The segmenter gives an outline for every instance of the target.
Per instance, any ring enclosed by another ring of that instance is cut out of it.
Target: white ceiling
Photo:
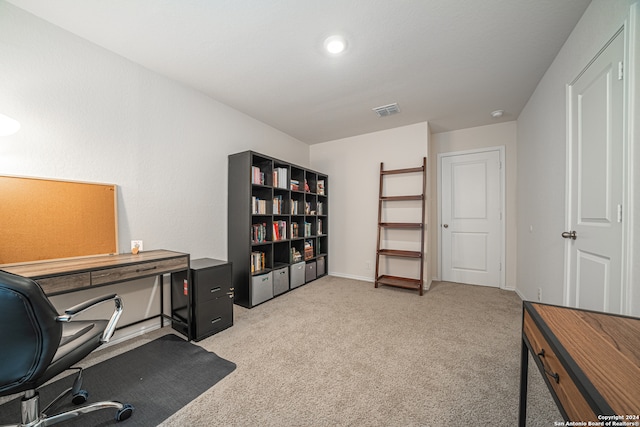
[[[146,67],[201,91],[213,98],[272,126],[308,144],[312,144],[419,122],[428,121],[436,133],[516,119],[538,83],[591,0],[55,0],[9,0],[12,4]],[[345,34],[349,44],[347,52],[337,57],[330,57],[322,52],[323,39],[335,33]],[[395,102],[399,104],[401,113],[379,119],[372,108]],[[497,109],[506,110],[502,119],[492,119],[490,112]]]

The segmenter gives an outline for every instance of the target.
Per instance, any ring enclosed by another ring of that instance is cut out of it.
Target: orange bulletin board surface
[[[94,255],[113,254],[117,252],[117,191],[115,185],[77,182],[24,177],[0,176],[0,265],[34,261]]]

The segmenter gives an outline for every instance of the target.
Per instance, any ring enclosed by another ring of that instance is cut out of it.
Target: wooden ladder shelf
[[[390,170],[384,170],[384,165],[380,162],[380,182],[379,189],[378,222],[375,279],[375,287],[382,285],[414,290],[418,290],[420,295],[423,296],[424,270],[424,253],[425,225],[424,227],[426,192],[426,156],[421,167]],[[396,174],[421,174],[422,182],[422,193],[414,195],[383,196],[384,176]],[[415,230],[420,232],[420,250],[416,251],[381,248],[382,233],[383,229],[396,229]],[[388,203],[398,201],[421,201],[421,216],[419,222],[383,222],[383,211]],[[385,274],[380,275],[380,263],[381,257],[398,257],[416,259],[420,261],[419,278],[404,277]]]

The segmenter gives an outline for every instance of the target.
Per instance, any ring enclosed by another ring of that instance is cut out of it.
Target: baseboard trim
[[[149,319],[149,321],[138,324],[125,327],[123,329],[116,331],[113,338],[109,342],[98,348],[98,350],[106,348],[129,340],[161,328],[158,319]],[[170,322],[167,320],[163,319],[163,326],[167,326]]]
[[[351,279],[369,282],[372,283],[374,282],[374,279],[371,277],[360,276],[341,273],[333,272],[329,272],[329,275],[337,277]]]

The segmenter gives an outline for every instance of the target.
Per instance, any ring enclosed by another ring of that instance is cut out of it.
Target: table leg
[[[164,291],[163,293],[164,287],[164,277],[161,273],[159,276],[160,296],[160,327],[161,329],[164,325]]]
[[[519,426],[524,427],[526,424],[527,394],[528,372],[529,352],[528,348],[524,339],[522,339],[521,358],[520,392],[519,411]]]

